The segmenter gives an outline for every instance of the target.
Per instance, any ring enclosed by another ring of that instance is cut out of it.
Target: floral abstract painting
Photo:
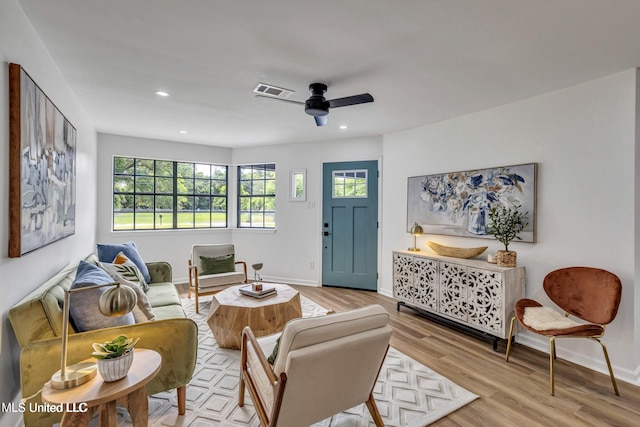
[[[488,212],[490,208],[499,204],[509,207],[521,206],[522,212],[527,214],[529,224],[520,235],[524,242],[535,242],[536,206],[536,185],[537,163],[526,164],[412,177],[408,178],[407,207],[407,231],[416,222],[422,226],[425,233],[485,238],[494,238],[489,233],[490,226]]]

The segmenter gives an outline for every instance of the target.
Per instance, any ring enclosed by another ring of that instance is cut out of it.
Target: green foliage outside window
[[[227,166],[198,163],[192,163],[122,157],[114,157],[113,182],[113,230],[195,228],[227,227]]]
[[[275,215],[276,175],[275,164],[261,164],[257,165],[244,165],[238,167],[238,228],[275,228],[276,224]]]

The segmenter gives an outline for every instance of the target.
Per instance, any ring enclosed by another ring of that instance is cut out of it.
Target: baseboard
[[[379,288],[377,292],[382,295],[385,296],[392,298],[393,298],[393,295],[391,291],[384,289],[386,290],[381,290]]]
[[[556,345],[559,358],[579,365],[608,376],[609,374],[608,369],[603,356],[601,360],[584,357],[582,354],[574,352],[566,348],[562,347],[562,340],[557,340]],[[640,386],[640,366],[633,371],[628,369],[617,366],[613,362],[616,356],[609,351],[612,362],[612,366],[616,379],[638,386]],[[516,342],[523,345],[548,354],[549,352],[549,343],[548,339],[539,339],[526,333],[521,333],[516,336]],[[599,344],[592,343],[598,347],[598,351],[602,354]]]
[[[292,278],[287,277],[267,276],[262,276],[262,280],[266,282],[281,283],[298,285],[311,286],[316,287],[320,286],[317,281],[307,280],[303,280]],[[173,283],[177,285],[188,284],[188,277],[178,277],[173,279]],[[251,281],[251,278],[248,279]]]
[[[269,276],[263,276],[262,279],[266,282],[281,283],[299,285],[316,287],[320,286],[317,281],[307,280],[303,280],[292,278],[285,277]]]

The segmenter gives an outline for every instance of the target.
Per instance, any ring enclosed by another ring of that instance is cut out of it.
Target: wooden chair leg
[[[199,314],[199,303],[197,289],[194,293],[195,299],[195,313],[198,314]]]
[[[374,422],[377,427],[384,427],[384,423],[378,409],[372,394],[370,394],[370,396],[366,403],[366,405],[372,417]]]
[[[185,415],[186,411],[186,384],[185,386],[179,387],[177,389],[178,414],[181,415]]]
[[[241,371],[240,376],[239,388],[238,399],[238,406],[243,408],[244,404],[245,392],[245,386],[243,373]]]
[[[508,362],[511,349],[513,333],[514,325],[516,318],[515,316],[511,318],[510,326],[506,352],[505,361]]]

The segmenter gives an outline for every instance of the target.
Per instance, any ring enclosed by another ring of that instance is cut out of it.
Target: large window
[[[113,230],[139,230],[205,228],[227,227],[227,166],[124,157],[114,157],[113,182]]]
[[[275,218],[276,173],[275,164],[261,164],[259,165],[246,165],[238,167],[238,228],[275,228],[276,225]]]

